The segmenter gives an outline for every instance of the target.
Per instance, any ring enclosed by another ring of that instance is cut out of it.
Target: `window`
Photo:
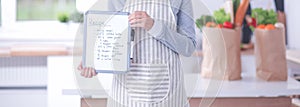
[[[16,19],[17,21],[30,20],[56,20],[59,14],[66,14],[70,15],[72,13],[76,11],[76,1],[74,0],[17,0],[17,6],[16,4],[17,10],[16,8],[17,14]]]
[[[1,0],[1,15],[0,38],[5,37],[15,39],[19,39],[22,41],[24,37],[25,42],[27,39],[34,40],[46,40],[50,38],[52,39],[54,38],[58,40],[67,38],[72,39],[74,35],[73,33],[78,29],[79,23],[72,21],[73,17],[76,18],[72,13],[76,13],[76,0]],[[69,21],[68,24],[63,23]],[[62,13],[64,15],[58,15]],[[42,39],[41,36],[45,36]]]

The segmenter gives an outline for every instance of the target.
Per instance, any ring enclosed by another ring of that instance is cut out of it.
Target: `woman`
[[[134,31],[134,36],[133,57],[131,67],[129,72],[125,74],[114,74],[112,93],[111,98],[108,99],[108,107],[184,107],[190,107],[185,93],[184,86],[183,74],[179,57],[179,54],[186,56],[190,56],[194,52],[196,43],[195,40],[195,33],[191,0],[109,0],[109,9],[112,11],[122,11],[131,13],[128,18],[129,20],[130,26]],[[81,72],[82,76],[89,77],[95,76],[96,74],[94,68],[83,68],[80,64],[78,68]]]

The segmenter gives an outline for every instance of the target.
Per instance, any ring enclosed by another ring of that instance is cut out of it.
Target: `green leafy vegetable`
[[[83,13],[77,12],[77,11],[73,13],[70,15],[70,20],[73,20],[71,21],[76,22],[83,23],[84,17]]]
[[[256,18],[258,26],[260,24],[275,24],[277,21],[277,15],[275,11],[273,10],[264,10],[261,8],[256,8],[252,10],[252,12],[251,16]]]
[[[214,12],[214,16],[216,20],[217,25],[218,24],[222,24],[227,21],[229,21],[230,23],[231,17],[230,19],[230,14],[225,12],[225,11],[222,7],[221,9]]]
[[[195,20],[197,21],[195,22],[198,29],[199,27],[200,31],[203,27],[203,25],[204,27],[206,23],[209,22],[215,22],[214,17],[209,15],[204,15],[199,18]]]
[[[59,13],[57,19],[58,17],[58,19],[60,22],[65,23],[69,21],[69,19],[70,19],[68,14],[66,13]]]

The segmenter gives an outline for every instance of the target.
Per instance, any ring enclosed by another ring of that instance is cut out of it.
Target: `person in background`
[[[251,30],[249,25],[247,24],[252,22],[251,13],[251,5],[249,4],[243,23],[242,30],[242,36],[241,41],[242,45],[241,47],[243,50],[250,49],[254,48],[254,44],[251,41],[251,37],[253,34],[253,32]],[[278,22],[283,23],[286,27],[286,22],[284,10],[284,0],[274,0],[277,13],[277,18]],[[286,36],[286,44],[287,42],[287,34]]]
[[[274,0],[275,2],[275,4],[277,12],[277,16],[278,22],[280,22],[284,24],[286,23],[284,9],[284,0]]]
[[[278,22],[283,23],[285,27],[285,31],[287,29],[286,22],[286,17],[284,11],[284,0],[274,0],[275,2],[276,9],[277,13],[277,18]],[[285,34],[286,38],[285,39],[287,45],[287,32],[285,32]]]
[[[249,25],[247,24],[252,22],[251,13],[251,6],[249,3],[248,9],[247,9],[245,17],[243,22],[242,31],[242,36],[241,40],[242,38],[241,42],[242,44],[241,48],[244,49],[252,49],[254,46],[252,42],[251,41],[251,37],[253,33],[251,30]]]

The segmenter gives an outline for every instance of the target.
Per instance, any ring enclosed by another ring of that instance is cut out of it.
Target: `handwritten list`
[[[126,15],[118,15],[96,14],[88,14],[87,19],[87,38],[86,42],[87,42],[86,48],[90,49],[85,51],[88,53],[93,52],[94,53],[86,54],[91,56],[87,56],[87,57],[92,59],[92,60],[88,62],[93,62],[92,66],[94,66],[96,70],[103,71],[127,71],[128,69],[130,49],[127,47],[130,47],[129,39],[130,35],[128,26],[128,16]],[[94,47],[93,48],[89,48],[90,47]]]
[[[124,44],[119,43],[121,42],[115,42],[120,39],[121,39],[122,33],[118,32],[114,32],[111,28],[107,29],[99,29],[98,31],[97,38],[98,42],[97,40],[96,44],[98,48],[97,49],[97,60],[108,60],[120,61],[120,59],[116,56],[121,56],[125,53],[123,53],[118,49],[124,48]]]

